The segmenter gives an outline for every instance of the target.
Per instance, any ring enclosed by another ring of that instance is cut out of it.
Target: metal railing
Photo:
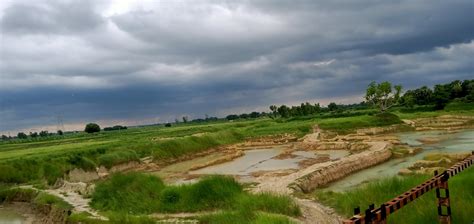
[[[448,184],[448,179],[454,176],[470,166],[474,164],[474,150],[471,155],[466,158],[462,161],[457,163],[440,174],[435,171],[435,176],[419,185],[387,202],[382,204],[379,208],[375,208],[374,204],[371,204],[362,215],[359,207],[354,209],[354,216],[349,219],[343,221],[343,224],[385,224],[388,215],[392,214],[403,207],[431,190],[436,189],[438,215],[440,223],[451,223],[451,211]],[[446,212],[442,213],[444,209]]]

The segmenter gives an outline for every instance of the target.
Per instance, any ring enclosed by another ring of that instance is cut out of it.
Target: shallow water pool
[[[423,159],[427,154],[434,153],[450,153],[469,152],[474,150],[474,130],[466,130],[456,133],[451,133],[440,131],[433,131],[413,132],[401,133],[398,135],[401,141],[402,142],[414,146],[423,148],[423,151],[415,156],[390,160],[382,164],[357,172],[332,183],[325,189],[335,191],[343,191],[351,189],[356,186],[369,181],[385,177],[389,177],[397,175],[400,169],[409,167],[419,160]],[[429,144],[424,144],[418,140],[425,137],[434,138],[439,138],[440,142]]]

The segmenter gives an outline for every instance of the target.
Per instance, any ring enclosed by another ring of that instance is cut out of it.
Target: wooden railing
[[[435,170],[435,175],[430,179],[406,192],[383,204],[379,208],[375,208],[374,204],[370,205],[362,215],[359,207],[354,209],[354,216],[349,219],[343,221],[343,224],[385,224],[388,216],[393,213],[402,208],[409,203],[415,200],[424,194],[434,189],[436,190],[438,215],[440,223],[451,223],[451,211],[448,184],[448,179],[454,176],[470,166],[474,164],[474,150],[471,155],[466,158],[462,161],[457,163],[453,166],[443,172],[444,173],[439,174]]]

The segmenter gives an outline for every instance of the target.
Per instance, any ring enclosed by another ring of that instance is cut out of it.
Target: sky
[[[280,0],[226,1],[116,0],[66,0],[62,1],[1,0],[0,5],[1,56],[0,67],[0,133],[14,134],[18,131],[56,130],[62,123],[67,130],[82,129],[86,123],[95,122],[103,126],[116,124],[131,125],[167,122],[183,116],[194,118],[257,111],[267,111],[269,105],[296,104],[306,101],[325,104],[330,102],[345,103],[361,102],[367,85],[372,81],[387,81],[403,85],[405,89],[446,82],[474,78],[474,0],[406,0],[384,1],[368,0],[352,1]]]

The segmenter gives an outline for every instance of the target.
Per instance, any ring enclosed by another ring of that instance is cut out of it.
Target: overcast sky
[[[79,1],[1,0],[0,5],[1,50],[0,103],[0,133],[48,129],[55,130],[59,119],[69,129],[82,128],[85,122],[97,122],[102,125],[121,124],[130,125],[171,121],[184,115],[194,118],[209,116],[223,116],[227,114],[266,110],[270,104],[294,104],[305,101],[327,103],[333,101],[340,103],[359,102],[369,81],[387,80],[410,88],[462,79],[474,79],[474,0],[381,1],[371,0],[347,1],[282,1],[187,1],[155,0]]]

